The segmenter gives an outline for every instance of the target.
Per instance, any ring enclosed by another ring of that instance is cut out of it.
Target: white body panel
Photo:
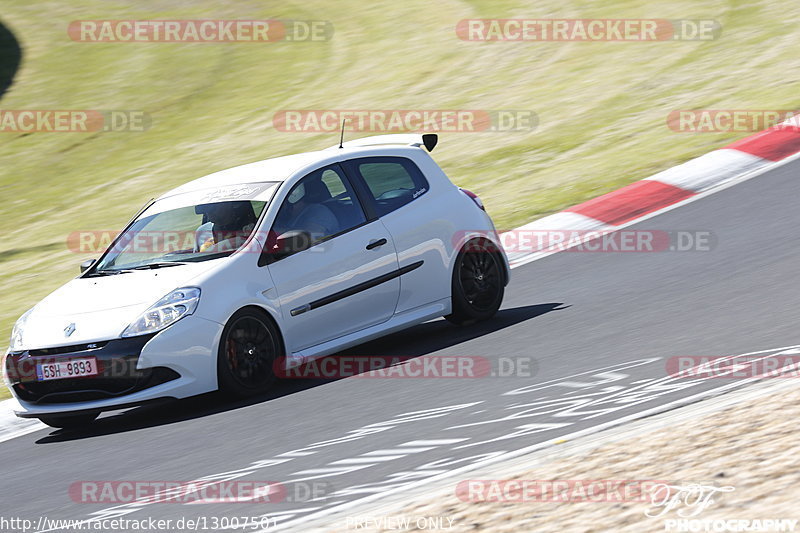
[[[397,255],[390,235],[380,220],[376,220],[350,232],[274,263],[268,267],[277,292],[281,309],[281,330],[284,338],[295,352],[386,321],[394,314],[400,288],[400,278],[396,278],[323,307],[292,316],[292,310],[324,297],[397,270]],[[387,244],[367,251],[365,245],[382,238],[388,238]]]
[[[194,279],[203,273],[216,267],[215,262],[206,262],[158,270],[145,270],[98,278],[75,278],[53,292],[36,305],[29,318],[21,349],[35,349],[94,342],[117,338],[129,323],[156,301],[175,288],[194,285]],[[71,323],[75,323],[75,331],[66,337],[63,329]]]

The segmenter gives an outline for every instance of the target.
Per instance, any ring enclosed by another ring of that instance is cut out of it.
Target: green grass
[[[119,229],[148,198],[209,172],[268,157],[330,146],[338,140],[335,134],[280,133],[271,128],[272,114],[283,109],[517,109],[537,111],[541,125],[533,132],[443,134],[434,156],[453,181],[480,194],[499,228],[509,228],[614,189],[717,147],[742,134],[677,134],[666,128],[666,117],[671,110],[696,108],[785,109],[796,107],[800,57],[795,51],[793,20],[800,4],[765,0],[675,0],[661,7],[642,0],[600,3],[589,0],[493,1],[400,2],[300,1],[269,3],[245,0],[229,3],[168,0],[126,5],[99,0],[50,1],[5,0],[0,18],[16,35],[25,51],[15,82],[0,104],[5,109],[130,109],[147,111],[153,119],[148,132],[91,134],[36,133],[27,135],[0,133],[0,279],[4,290],[0,315],[0,339],[5,343],[15,319],[31,305],[74,275],[83,258],[66,249],[66,235],[76,230]],[[597,43],[482,43],[460,41],[453,31],[458,20],[477,17],[578,18],[714,18],[723,24],[722,38],[713,42]],[[330,20],[336,29],[332,41],[311,43],[233,44],[80,43],[70,41],[65,28],[75,19],[142,19],[273,18]]]

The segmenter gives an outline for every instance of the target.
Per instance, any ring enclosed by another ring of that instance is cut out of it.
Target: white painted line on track
[[[403,449],[399,448],[387,449],[372,451],[360,455],[362,456],[388,456],[400,454],[404,454],[419,453],[435,449],[437,447],[418,447],[414,448],[407,448]]]
[[[385,462],[405,457],[409,454],[403,454],[401,455],[385,455],[366,457],[355,457],[334,461],[327,464],[336,465],[359,464],[370,463]]]
[[[481,468],[508,460],[569,441],[619,426],[623,424],[662,413],[716,396],[751,383],[754,380],[743,380],[732,384],[700,393],[614,420],[529,446],[515,450],[453,470],[393,489],[354,500],[326,509],[321,510],[296,520],[279,524],[275,527],[259,531],[258,533],[266,533],[270,531],[278,531],[314,521],[405,492],[417,489]]]
[[[426,487],[468,472],[513,459],[569,441],[616,427],[634,421],[698,402],[705,399],[721,395],[728,392],[764,380],[757,378],[745,378],[720,387],[699,393],[594,426],[505,453],[411,483],[334,506],[263,530],[257,533],[283,530],[287,528],[295,528],[299,525],[306,524],[361,506],[385,499],[389,497]],[[764,353],[800,349],[800,345],[788,346],[736,355],[740,357]]]
[[[425,440],[416,440],[401,444],[399,446],[407,447],[418,446],[437,446],[453,444],[467,440],[469,440],[465,438],[455,438],[451,439]]]
[[[608,430],[597,436],[583,435],[579,438],[561,441],[555,439],[551,442],[552,446],[521,455],[511,460],[504,460],[502,464],[489,461],[483,464],[491,467],[487,469],[480,466],[474,476],[487,479],[501,479],[512,478],[551,461],[596,449],[610,442],[634,441],[644,434],[684,423],[688,418],[703,417],[742,402],[756,400],[765,396],[772,396],[799,385],[795,380],[777,380],[770,384],[763,383],[744,390],[722,395],[712,400],[698,402],[693,405],[672,410],[647,419],[636,421]],[[404,494],[396,493],[393,498],[386,498],[357,512],[359,516],[383,516],[396,515],[407,503],[420,498],[434,499],[445,490],[452,495],[452,481],[444,478],[428,487],[421,486]],[[320,520],[315,520],[309,524],[304,524],[303,531],[308,532],[327,531],[333,528],[329,521],[323,526]],[[287,521],[285,525],[294,525]]]

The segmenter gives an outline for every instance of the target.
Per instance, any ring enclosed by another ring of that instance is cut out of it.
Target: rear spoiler
[[[399,145],[420,147],[423,146],[431,153],[438,142],[438,134],[390,134],[388,135],[382,135],[367,137],[346,142],[340,145],[331,146],[328,150],[332,150],[347,147],[374,146],[381,145]]]

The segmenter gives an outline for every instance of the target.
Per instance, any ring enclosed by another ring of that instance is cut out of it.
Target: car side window
[[[378,216],[382,216],[403,206],[426,193],[430,187],[419,169],[411,160],[400,157],[374,157],[353,160],[349,162],[368,187],[370,194],[375,201]]]
[[[338,167],[333,166],[317,170],[301,179],[290,191],[280,208],[272,228],[273,235],[279,236],[291,231],[304,231],[310,234],[313,242],[317,242],[349,230],[366,222],[366,216],[350,184]]]

